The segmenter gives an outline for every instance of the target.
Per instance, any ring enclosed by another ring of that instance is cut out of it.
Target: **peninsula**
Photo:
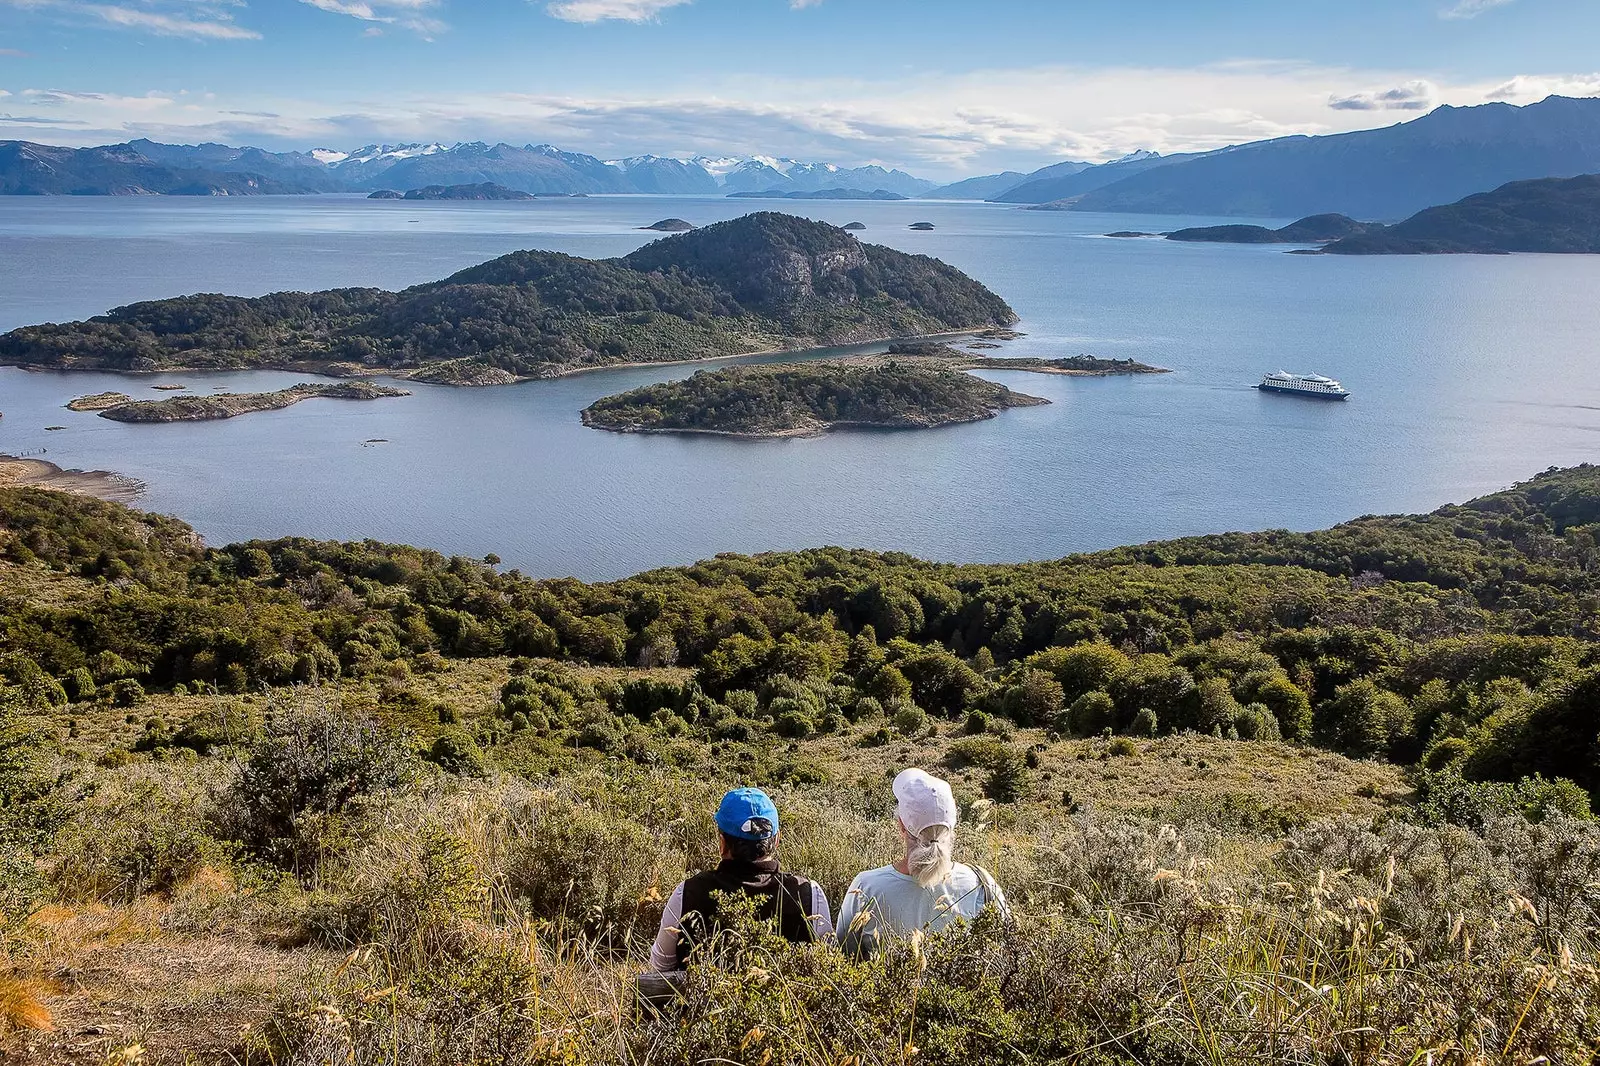
[[[1126,359],[1108,359],[1088,355],[1054,358],[987,356],[959,350],[943,343],[927,341],[897,343],[889,346],[887,358],[902,362],[910,361],[947,370],[1010,370],[1036,373],[1099,377],[1122,375],[1164,374],[1171,370]],[[846,356],[840,362],[882,362],[886,356]],[[996,345],[981,345],[985,350]]]
[[[1319,244],[1380,231],[1386,227],[1378,223],[1363,223],[1340,214],[1323,214],[1304,218],[1276,230],[1254,225],[1229,225],[1183,229],[1165,234],[1166,239],[1172,241],[1253,244]],[[1144,236],[1144,234],[1120,233],[1108,236]]]
[[[1600,173],[1569,178],[1519,181],[1442,206],[1428,208],[1395,225],[1344,239],[1325,247],[1326,253],[1353,255],[1390,254],[1492,254],[1531,253],[1600,254]]]
[[[840,359],[813,363],[752,365],[698,372],[688,379],[646,386],[599,400],[581,413],[586,426],[620,432],[702,433],[757,438],[813,436],[843,428],[922,429],[987,419],[1008,408],[1048,404],[1048,400],[1017,393],[1001,385],[929,363],[888,361],[868,366]]]
[[[132,304],[87,321],[23,327],[0,336],[0,365],[131,371],[273,368],[351,376],[376,373],[458,384],[496,383],[551,377],[607,365],[672,362],[1004,327],[1017,318],[1003,299],[970,277],[934,258],[863,243],[835,226],[778,213],[759,212],[653,242],[618,260],[588,260],[542,250],[512,253],[437,281],[397,292],[363,288],[245,298],[208,294]]]
[[[302,383],[283,390],[264,393],[177,397],[156,401],[131,401],[107,407],[99,411],[100,417],[127,423],[163,423],[220,420],[254,412],[281,409],[311,398],[326,398],[352,400],[369,400],[410,395],[407,391],[364,381],[315,384]]]

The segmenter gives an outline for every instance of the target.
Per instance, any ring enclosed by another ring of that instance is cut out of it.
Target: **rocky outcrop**
[[[406,391],[363,381],[353,381],[327,384],[298,384],[288,389],[269,393],[186,396],[156,401],[131,401],[100,410],[100,417],[127,423],[161,423],[218,420],[260,411],[281,409],[313,397],[353,400],[369,400],[410,395]]]

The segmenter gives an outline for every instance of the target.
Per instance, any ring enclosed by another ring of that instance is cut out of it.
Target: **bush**
[[[1063,707],[1064,699],[1063,686],[1048,673],[1035,669],[1024,669],[1013,686],[1006,690],[1002,702],[1006,715],[1018,724],[1024,726],[1052,722]]]
[[[991,720],[989,715],[981,711],[975,710],[968,713],[963,725],[963,733],[968,736],[981,735],[988,731]]]
[[[774,724],[774,731],[780,736],[792,739],[803,739],[812,735],[816,730],[816,723],[808,714],[800,710],[796,709],[786,711],[778,716]]]
[[[1142,708],[1136,715],[1129,728],[1130,735],[1140,737],[1153,738],[1159,734],[1159,722],[1154,712],[1147,708]]]
[[[456,728],[445,731],[436,738],[429,750],[427,759],[447,772],[461,776],[482,777],[487,775],[488,769],[483,753],[474,738],[464,730]]]
[[[1138,755],[1140,751],[1138,744],[1127,736],[1119,736],[1112,739],[1108,745],[1107,752],[1111,757],[1129,757]]]
[[[1064,719],[1058,723],[1066,728],[1057,730],[1065,734],[1083,737],[1098,735],[1104,730],[1113,726],[1116,714],[1116,708],[1111,696],[1106,692],[1095,690],[1079,696],[1064,713]]]
[[[893,708],[892,722],[896,730],[903,736],[913,736],[927,729],[928,715],[915,705],[905,701],[894,701],[898,705]]]
[[[1031,777],[1024,756],[1007,745],[990,766],[983,788],[986,797],[997,802],[1006,803],[1015,802],[1023,797]]]
[[[144,688],[136,679],[124,678],[112,682],[105,689],[106,700],[112,707],[129,707],[144,703],[147,697]]]
[[[1584,821],[1593,818],[1589,794],[1570,781],[1563,779],[1549,780],[1536,776],[1513,783],[1468,781],[1454,770],[1435,771],[1423,770],[1416,774],[1417,819],[1429,824],[1453,824],[1480,831],[1494,819],[1514,816],[1540,823],[1554,813]]]
[[[403,734],[368,719],[322,709],[284,713],[274,718],[223,797],[220,816],[228,833],[263,858],[287,868],[315,867],[318,830],[347,816],[361,800],[403,785],[415,767],[409,741]]]

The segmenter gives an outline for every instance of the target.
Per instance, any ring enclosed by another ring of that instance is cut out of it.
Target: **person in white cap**
[[[908,936],[918,930],[937,932],[955,921],[974,918],[991,904],[1008,920],[1011,914],[1000,887],[985,870],[953,861],[953,848],[958,809],[948,783],[916,768],[903,770],[894,780],[893,791],[897,801],[897,823],[905,851],[894,863],[856,875],[841,905],[837,926],[840,946],[850,956],[871,956],[884,939]]]

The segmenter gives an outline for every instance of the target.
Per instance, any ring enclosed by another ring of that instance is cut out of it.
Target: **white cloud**
[[[701,72],[697,85],[669,96],[445,92],[315,99],[280,93],[228,98],[164,95],[144,97],[49,90],[23,100],[35,114],[61,115],[59,127],[29,126],[30,139],[101,145],[140,136],[187,142],[211,140],[276,148],[349,147],[370,142],[502,140],[515,144],[547,142],[608,158],[637,154],[768,154],[860,165],[874,162],[936,177],[1034,168],[1064,159],[1106,160],[1140,148],[1167,153],[1202,150],[1276,136],[1341,132],[1393,121],[1392,107],[1418,101],[1469,105],[1500,97],[1524,104],[1556,90],[1572,95],[1600,95],[1600,75],[1524,75],[1475,83],[1419,79],[1414,72],[1323,68],[1276,62],[1238,62],[1194,68],[1101,68],[1047,67],[876,79],[790,79]],[[1330,107],[1331,102],[1371,99],[1373,107]]]
[[[1367,91],[1329,97],[1329,107],[1338,110],[1375,111],[1384,110],[1421,111],[1432,110],[1436,101],[1436,87],[1427,80],[1415,79],[1385,90]]]
[[[592,23],[609,20],[640,22],[650,21],[658,17],[662,11],[693,2],[691,0],[555,0],[546,6],[547,12],[555,18],[575,23]]]
[[[59,19],[72,22],[107,25],[159,35],[200,40],[254,40],[262,38],[257,31],[236,24],[226,7],[243,7],[242,0],[144,0],[139,5],[86,3],[79,0],[0,0],[3,5],[52,14]]]
[[[435,5],[435,0],[343,0],[301,0],[301,2],[330,13],[348,16],[365,22],[395,25],[431,39],[449,28],[443,21],[422,13]],[[365,35],[376,36],[372,31],[375,27],[369,27]]]
[[[224,15],[209,19],[197,19],[120,6],[94,5],[86,8],[113,25],[144,30],[161,35],[201,39],[232,40],[261,39],[261,33],[236,25]]]
[[[1551,95],[1573,97],[1586,97],[1600,95],[1600,73],[1583,75],[1532,76],[1520,75],[1490,89],[1485,95],[1486,100],[1519,103],[1535,102]]]
[[[1458,0],[1453,6],[1443,9],[1439,13],[1441,18],[1448,19],[1470,19],[1475,18],[1491,10],[1514,2],[1514,0]]]

